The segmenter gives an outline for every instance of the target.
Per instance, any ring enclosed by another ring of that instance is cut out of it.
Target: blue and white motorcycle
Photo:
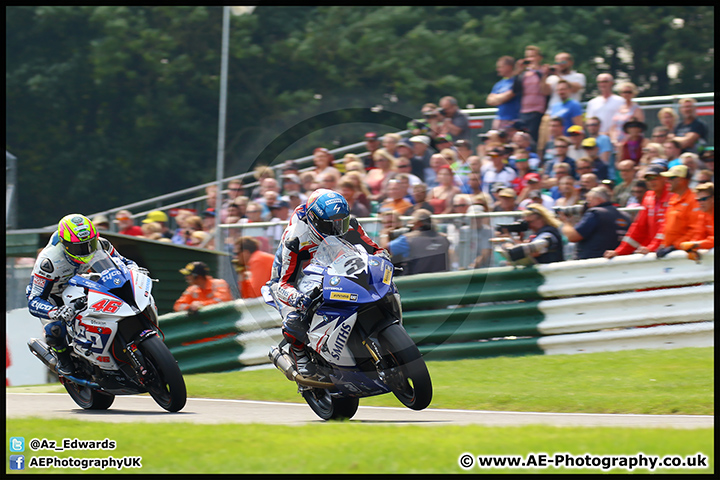
[[[315,373],[311,378],[299,374],[289,351],[289,346],[285,340],[270,350],[269,357],[274,365],[284,373],[288,379],[297,383],[300,393],[315,413],[324,420],[352,418],[358,409],[359,398],[392,392],[405,406],[415,410],[422,410],[430,404],[432,397],[432,383],[427,367],[417,347],[402,326],[402,315],[399,295],[393,282],[394,266],[384,258],[369,255],[362,246],[356,246],[336,237],[328,237],[319,245],[313,260],[303,271],[303,276],[298,283],[297,289],[313,299],[306,315],[311,318],[306,349]],[[262,288],[264,300],[273,307],[279,305],[275,293],[276,283]]]
[[[182,374],[172,354],[159,336],[157,309],[151,291],[152,279],[143,272],[129,268],[122,262],[117,262],[103,250],[98,250],[89,264],[93,273],[76,275],[70,279],[62,295],[63,304],[73,306],[77,314],[67,324],[67,338],[76,372],[73,376],[60,376],[60,380],[71,397],[81,407],[88,410],[105,410],[111,406],[116,395],[140,394],[148,392],[161,407],[173,413],[182,409],[186,402],[186,388]],[[29,349],[52,371],[57,374],[57,360],[51,349],[40,339],[33,338],[28,341]]]

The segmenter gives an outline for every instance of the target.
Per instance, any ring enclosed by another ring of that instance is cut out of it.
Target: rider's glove
[[[56,320],[61,320],[65,322],[69,322],[74,318],[76,311],[72,306],[65,305],[51,311],[49,315],[51,319]]]
[[[298,293],[292,295],[289,302],[288,301],[289,305],[297,309],[302,312],[306,311],[310,305],[311,301],[311,298],[298,292]]]

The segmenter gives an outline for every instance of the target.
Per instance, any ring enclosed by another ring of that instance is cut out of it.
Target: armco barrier
[[[674,252],[660,260],[653,254],[565,262],[526,268],[509,267],[398,277],[396,283],[401,294],[404,326],[427,359],[452,359],[510,355],[569,353],[640,348],[669,348],[681,346],[712,346],[714,327],[714,250],[703,253],[700,263],[689,260],[684,252]],[[162,316],[160,325],[166,336],[166,340],[184,373],[230,370],[268,363],[267,351],[281,340],[281,321],[278,313],[258,298],[203,308],[196,315],[176,314]],[[219,337],[202,343],[190,343],[208,337]]]

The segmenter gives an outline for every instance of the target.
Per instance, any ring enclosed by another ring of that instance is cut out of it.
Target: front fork
[[[138,380],[141,385],[146,386],[148,371],[144,363],[144,358],[138,348],[138,344],[153,335],[158,335],[155,330],[148,329],[141,332],[137,339],[127,342],[118,330],[117,336],[123,346],[124,344],[123,351],[130,360],[131,365],[137,376]]]

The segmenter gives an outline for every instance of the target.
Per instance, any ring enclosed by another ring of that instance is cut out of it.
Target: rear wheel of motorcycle
[[[101,392],[85,386],[79,385],[60,376],[60,380],[68,393],[77,405],[87,410],[106,410],[113,404],[115,396],[109,393]]]
[[[359,404],[359,399],[354,397],[346,398],[338,398],[332,397],[326,389],[313,388],[302,393],[303,397],[310,407],[318,416],[324,420],[338,420],[349,419],[353,417],[357,411]]]
[[[158,336],[151,336],[137,346],[145,359],[146,367],[153,380],[145,386],[158,405],[171,412],[177,412],[185,406],[187,396],[185,383],[182,374],[176,361],[166,346]]]
[[[400,402],[410,409],[421,410],[427,407],[432,399],[432,384],[427,367],[417,347],[402,326],[398,324],[394,324],[381,331],[378,336],[386,361],[390,367],[395,367],[399,369],[396,373],[387,377],[386,382]]]

